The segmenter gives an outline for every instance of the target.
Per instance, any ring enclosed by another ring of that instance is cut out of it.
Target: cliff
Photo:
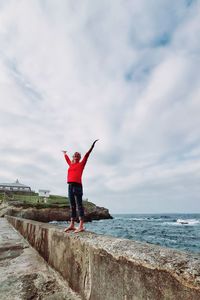
[[[15,201],[4,203],[0,205],[0,217],[7,215],[29,219],[42,222],[59,221],[70,221],[70,206],[64,206],[60,207],[60,206],[55,204],[50,206],[45,204],[27,204]],[[103,207],[99,207],[89,202],[89,204],[86,203],[85,208],[85,220],[86,222],[94,220],[107,219],[112,219],[112,217],[109,213],[108,209]]]

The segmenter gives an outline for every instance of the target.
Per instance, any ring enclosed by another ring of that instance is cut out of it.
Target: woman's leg
[[[77,187],[75,190],[75,196],[78,209],[79,215],[79,219],[80,221],[78,229],[74,232],[77,232],[84,231],[84,210],[82,198],[83,193],[82,191],[82,187]]]
[[[71,215],[71,219],[70,224],[64,231],[66,232],[70,230],[75,230],[76,228],[75,229],[74,224],[76,217],[76,204],[75,197],[72,186],[69,184],[68,194],[70,202]]]

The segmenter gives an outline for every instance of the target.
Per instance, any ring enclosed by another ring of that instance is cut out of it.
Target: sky
[[[145,213],[200,212],[200,18],[200,1],[184,0],[75,0],[0,0],[0,133],[1,137],[0,156],[0,183],[14,182],[17,178],[21,183],[31,186],[32,190],[49,189],[51,194],[67,195],[67,186],[66,182],[67,166],[61,151],[65,149],[70,156],[77,150],[84,156],[95,139],[99,139],[89,158],[83,174],[84,198],[109,209],[110,213]]]

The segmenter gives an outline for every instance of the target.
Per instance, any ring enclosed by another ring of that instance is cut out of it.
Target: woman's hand
[[[93,144],[94,146],[95,144],[95,143],[100,139],[98,139],[94,141]]]

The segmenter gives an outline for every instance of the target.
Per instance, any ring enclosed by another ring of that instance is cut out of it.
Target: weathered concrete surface
[[[55,227],[51,225],[28,220],[11,217],[7,217],[9,221],[30,243],[45,258],[48,263],[58,271],[68,282],[71,288],[80,294],[82,299],[101,300],[158,300],[200,300],[200,256],[147,244],[104,236],[94,234],[89,232],[85,232],[77,234],[69,233],[64,233],[63,229]]]
[[[16,232],[6,219],[1,218],[0,221],[0,299],[13,300],[26,299],[51,299],[49,300],[79,299],[69,288],[66,282],[63,281],[46,263],[38,254],[35,250],[31,248],[27,242]]]

